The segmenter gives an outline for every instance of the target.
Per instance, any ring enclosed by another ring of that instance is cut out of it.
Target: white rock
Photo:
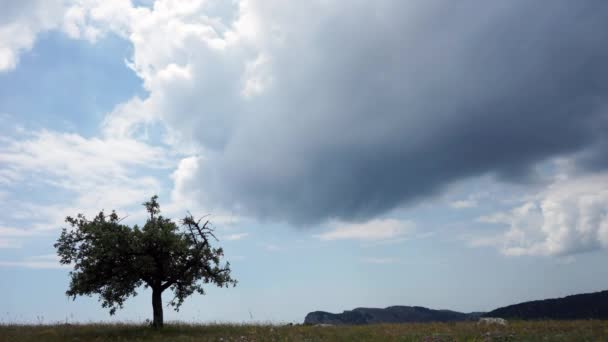
[[[483,324],[488,325],[495,324],[505,326],[507,325],[507,321],[506,320],[502,318],[488,317],[483,317],[478,320],[477,325]]]

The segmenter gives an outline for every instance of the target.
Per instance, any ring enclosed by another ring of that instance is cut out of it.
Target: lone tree
[[[99,294],[102,307],[109,309],[112,316],[128,297],[137,295],[137,289],[141,286],[152,289],[153,327],[162,327],[163,321],[162,292],[169,289],[175,294],[170,303],[177,312],[186,298],[195,292],[205,294],[202,285],[212,283],[220,287],[235,286],[237,282],[232,277],[229,263],[219,264],[223,253],[222,248],[213,248],[210,243],[211,238],[217,240],[208,221],[195,220],[190,213],[181,221],[181,228],[171,220],[160,215],[160,207],[157,201],[158,196],[153,196],[150,201],[143,203],[150,216],[143,227],[124,225],[114,211],[108,216],[102,211],[91,221],[81,214],[75,218],[67,217],[66,222],[70,225],[70,229],[63,228],[61,235],[55,244],[61,263],[74,265],[74,270],[70,272],[71,282],[66,294],[74,299],[80,295],[88,295]]]

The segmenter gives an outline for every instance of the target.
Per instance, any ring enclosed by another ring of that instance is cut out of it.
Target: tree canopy
[[[102,211],[90,221],[82,213],[74,217],[66,217],[69,228],[63,228],[60,236],[55,245],[61,264],[73,265],[73,269],[70,273],[71,281],[66,294],[74,299],[78,296],[98,294],[103,307],[109,309],[111,315],[121,308],[127,298],[137,295],[137,291],[141,286],[152,289],[153,317],[153,325],[159,327],[163,325],[162,300],[162,292],[168,289],[175,294],[169,304],[177,311],[187,297],[194,293],[205,294],[203,285],[212,284],[222,287],[236,286],[237,281],[231,277],[231,271],[229,262],[222,264],[223,248],[214,248],[211,244],[211,239],[216,240],[209,220],[196,220],[190,213],[177,224],[171,220],[160,215],[160,209],[157,196],[153,196],[149,201],[144,203],[149,216],[143,228],[136,225],[131,227],[122,223],[115,211],[108,215]]]

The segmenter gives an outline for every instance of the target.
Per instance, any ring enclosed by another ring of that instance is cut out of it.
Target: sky
[[[423,0],[336,1],[224,0],[0,0],[0,323],[38,323],[108,321],[142,322],[151,317],[150,291],[143,289],[112,317],[94,297],[66,298],[70,268],[59,264],[53,246],[68,215],[115,210],[128,224],[143,224],[147,215],[141,203],[158,193],[162,214],[179,220],[189,211],[198,217],[209,213],[239,286],[227,289],[207,288],[207,294],[190,296],[178,313],[166,308],[165,319],[192,322],[301,322],[310,310],[339,312],[359,307],[414,305],[467,312],[484,311],[519,302],[608,289],[608,76],[608,2],[557,0],[467,1]]]

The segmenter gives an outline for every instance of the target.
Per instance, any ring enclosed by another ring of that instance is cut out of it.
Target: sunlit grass
[[[403,324],[384,324],[360,326],[331,326],[327,327],[298,325],[290,326],[222,324],[186,324],[172,323],[157,331],[144,325],[128,324],[86,324],[22,325],[10,324],[0,325],[0,341],[125,341],[129,340],[152,341],[373,341],[608,341],[608,321],[588,320],[560,321],[509,322],[507,327],[478,325],[474,322]]]

